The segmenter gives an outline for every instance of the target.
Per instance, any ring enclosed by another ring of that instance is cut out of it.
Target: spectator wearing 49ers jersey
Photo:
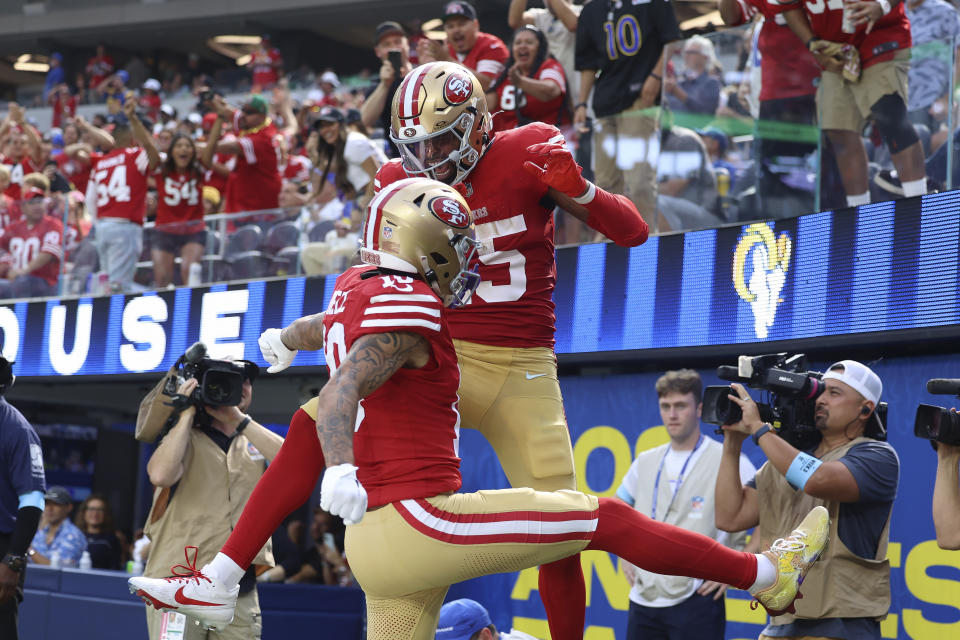
[[[493,115],[493,131],[500,131],[537,121],[559,126],[566,96],[566,79],[562,66],[549,52],[545,35],[536,26],[526,25],[516,30],[513,40],[511,57],[507,61],[506,68],[494,82],[486,95],[488,109]]]
[[[279,153],[276,127],[269,116],[267,101],[260,95],[253,95],[239,110],[235,110],[219,96],[212,98],[210,105],[218,116],[211,129],[208,142],[202,153],[201,162],[204,166],[211,166],[214,152],[235,154],[236,165],[228,181],[224,211],[228,213],[274,209],[278,207],[279,197],[282,182],[279,170]],[[220,138],[223,122],[230,122],[237,138],[230,140]]]
[[[484,91],[488,90],[493,81],[504,70],[504,64],[509,57],[509,52],[502,40],[491,34],[480,31],[475,8],[469,3],[463,0],[453,0],[444,6],[443,15],[443,24],[446,35],[446,46],[439,42],[426,38],[419,41],[417,47],[418,57],[421,63],[436,61],[449,61],[458,62],[472,71],[480,81]]]
[[[22,205],[23,218],[13,223],[0,232],[0,249],[4,252],[0,262],[7,267],[4,281],[0,281],[0,298],[20,298],[56,295],[61,261],[63,256],[62,235],[63,230],[62,223],[57,218],[46,215],[46,194],[42,188],[30,187],[24,191]]]
[[[927,193],[923,150],[920,140],[907,115],[907,84],[912,42],[909,23],[901,0],[856,1],[847,3],[802,3],[798,1],[780,5],[788,25],[808,47],[824,70],[818,89],[817,100],[820,113],[820,125],[835,149],[848,207],[870,203],[867,158],[861,135],[865,122],[870,119],[889,149],[906,197],[913,197]],[[844,32],[845,16],[854,33]]]
[[[146,151],[149,157],[151,168],[158,167],[155,176],[157,187],[157,210],[154,229],[151,234],[151,253],[154,275],[154,285],[160,289],[172,284],[175,256],[179,253],[181,260],[181,284],[187,284],[191,266],[201,260],[205,248],[206,232],[203,220],[204,211],[201,196],[204,172],[199,162],[197,151],[192,138],[182,133],[176,133],[164,159],[157,150],[150,134],[140,121],[134,117],[132,127],[135,139]]]
[[[86,197],[87,206],[96,216],[96,242],[102,270],[107,273],[111,289],[115,291],[127,291],[131,288],[138,258],[142,249],[143,222],[146,208],[147,178],[150,167],[150,161],[147,150],[135,144],[129,123],[116,124],[113,133],[115,148],[99,160],[93,167]],[[129,99],[124,108],[129,122],[135,119],[136,102]]]
[[[8,105],[7,117],[0,125],[0,164],[9,165],[11,173],[11,181],[4,193],[15,200],[21,200],[21,184],[25,175],[42,171],[43,163],[43,156],[41,140],[39,135],[33,127],[26,122],[23,107],[11,101]]]

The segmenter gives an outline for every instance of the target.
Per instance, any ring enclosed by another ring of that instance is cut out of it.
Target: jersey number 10
[[[617,21],[616,26],[610,21],[603,23],[606,39],[606,47],[608,58],[613,61],[621,56],[633,56],[639,51],[642,41],[642,35],[635,16],[627,14],[620,17]]]

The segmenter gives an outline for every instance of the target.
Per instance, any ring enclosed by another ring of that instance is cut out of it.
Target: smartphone
[[[335,551],[337,550],[336,548],[334,536],[332,533],[327,532],[322,535],[324,547],[325,546]]]
[[[402,52],[398,50],[390,50],[388,53],[388,59],[390,63],[394,69],[395,75],[399,75],[402,67]]]
[[[201,92],[198,97],[200,104],[205,104],[211,101],[214,96],[214,92],[208,89]]]

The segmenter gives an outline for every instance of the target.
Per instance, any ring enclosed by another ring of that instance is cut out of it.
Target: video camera
[[[220,360],[207,357],[207,348],[204,343],[197,341],[178,360],[175,366],[179,368],[177,375],[167,377],[163,393],[170,396],[176,396],[178,387],[186,380],[192,378],[198,380],[198,385],[189,396],[190,402],[199,408],[205,406],[237,406],[241,400],[244,379],[254,380],[260,371],[255,363],[247,361],[238,361]]]
[[[718,366],[717,375],[722,379],[737,382],[749,387],[767,391],[766,402],[757,403],[761,419],[771,424],[781,437],[797,449],[806,450],[818,445],[822,436],[815,424],[815,402],[825,388],[821,372],[809,371],[805,354],[776,353],[757,356],[739,356],[738,367]],[[703,405],[703,421],[716,425],[733,424],[742,419],[742,410],[726,396],[737,394],[731,386],[709,386],[704,390]],[[886,440],[886,425],[887,404],[880,402],[868,423],[864,435],[879,440]],[[719,428],[716,433],[723,434]]]
[[[960,416],[954,411],[934,405],[920,404],[917,409],[915,418],[914,433],[916,437],[955,446],[960,445]],[[960,397],[960,379],[932,379],[927,381],[927,391],[932,394],[941,395],[952,395]]]

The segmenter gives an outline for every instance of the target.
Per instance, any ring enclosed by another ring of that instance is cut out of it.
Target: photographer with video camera
[[[758,375],[752,375],[765,357],[753,358],[754,368],[745,374],[741,357],[741,381],[774,392],[773,408],[755,403],[742,384],[733,383],[734,394],[725,395],[733,405],[720,422],[725,436],[715,495],[716,526],[729,532],[755,527],[761,544],[789,544],[791,540],[772,542],[776,531],[789,530],[814,506],[823,505],[830,513],[829,540],[822,558],[806,577],[803,588],[808,597],[795,601],[795,608],[775,614],[759,638],[828,638],[881,639],[879,621],[885,617],[890,605],[889,563],[886,557],[891,511],[899,480],[899,461],[895,450],[885,441],[882,413],[877,412],[883,385],[878,377],[869,367],[849,359],[833,364],[825,374],[810,373],[798,374],[767,367]],[[740,485],[739,459],[742,444],[749,435],[769,458],[752,482]],[[792,377],[802,383],[804,392],[782,393],[777,384]],[[803,432],[812,409],[812,422],[820,437],[801,441],[793,436]],[[764,414],[781,428],[777,429],[760,417]],[[789,420],[782,419],[788,406]]]
[[[207,563],[228,537],[257,482],[279,450],[283,439],[256,422],[246,413],[252,401],[252,387],[259,370],[253,362],[207,359],[205,345],[198,343],[191,347],[154,391],[141,403],[137,438],[151,441],[158,433],[152,425],[163,424],[159,444],[147,463],[148,476],[155,488],[153,501],[144,531],[151,541],[144,576],[155,577],[189,574],[189,568]],[[240,583],[238,604],[233,622],[220,633],[209,633],[176,612],[163,613],[146,606],[149,637],[153,640],[168,636],[172,630],[182,629],[182,640],[260,638],[262,625],[253,567]],[[274,565],[269,541],[254,559],[254,565]],[[184,565],[183,548],[195,543],[208,554],[188,554]],[[167,407],[169,415],[161,424],[155,417]]]
[[[917,408],[914,432],[917,437],[929,440],[937,453],[938,463],[932,501],[932,513],[937,543],[940,548],[948,550],[960,550],[960,414],[954,409],[922,404]],[[929,393],[960,396],[960,379],[932,379],[927,382],[927,389]]]

